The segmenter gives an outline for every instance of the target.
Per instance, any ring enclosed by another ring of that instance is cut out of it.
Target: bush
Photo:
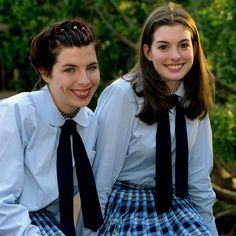
[[[235,162],[236,144],[236,121],[235,110],[233,110],[233,107],[229,108],[226,107],[221,105],[216,105],[210,116],[212,126],[213,134],[214,157],[219,160],[223,160],[227,163],[231,163]]]

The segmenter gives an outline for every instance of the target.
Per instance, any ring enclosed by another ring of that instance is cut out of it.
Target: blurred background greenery
[[[26,91],[30,91],[38,78],[37,75],[30,65],[29,58],[29,53],[30,43],[33,37],[46,26],[57,21],[68,18],[76,17],[80,17],[88,21],[96,33],[100,48],[99,57],[101,76],[101,82],[96,94],[90,105],[93,110],[96,105],[96,100],[103,89],[107,84],[127,71],[133,66],[136,43],[143,23],[148,14],[157,6],[168,1],[160,0],[85,0],[87,1],[78,0],[0,0],[0,92],[9,91],[17,92]],[[194,18],[198,26],[204,50],[208,60],[209,65],[216,77],[216,103],[215,107],[210,114],[213,132],[214,152],[214,157],[219,166],[224,167],[231,174],[231,180],[234,180],[235,175],[236,157],[236,105],[235,101],[236,97],[236,0],[180,0],[178,1],[172,1],[184,6]],[[213,181],[217,181],[217,178],[213,176]],[[230,190],[235,190],[233,186]],[[215,176],[219,176],[217,172]]]
[[[101,83],[96,95],[90,105],[93,110],[95,106],[97,98],[101,91],[107,83],[116,78],[121,74],[127,72],[129,68],[133,65],[135,47],[143,22],[152,9],[167,1],[159,0],[160,1],[146,0],[142,1],[136,0],[125,1],[119,0],[89,0],[85,1],[77,0],[20,0],[16,1],[4,0],[0,0],[0,90],[27,91],[31,90],[35,82],[38,78],[37,75],[31,67],[29,61],[29,53],[30,43],[33,37],[47,25],[56,21],[73,17],[80,17],[88,21],[96,32],[100,47],[99,59],[101,74]],[[224,159],[227,161],[235,161],[236,151],[236,120],[235,116],[236,108],[235,100],[236,92],[236,1],[232,0],[184,0],[175,2],[182,4],[190,13],[194,18],[198,26],[203,45],[209,64],[217,79],[216,104],[215,108],[211,115],[214,134],[215,158]]]

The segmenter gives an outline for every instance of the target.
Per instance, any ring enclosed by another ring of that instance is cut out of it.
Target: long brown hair
[[[140,119],[148,124],[152,124],[158,121],[163,109],[167,109],[166,98],[170,93],[170,92],[165,82],[161,78],[154,68],[153,63],[146,58],[143,51],[143,45],[147,44],[150,48],[153,40],[153,35],[158,27],[165,25],[170,25],[181,24],[188,28],[192,36],[192,42],[196,47],[196,53],[194,59],[193,66],[183,79],[185,89],[185,93],[183,100],[186,116],[191,119],[198,118],[202,119],[206,116],[208,111],[213,104],[214,92],[214,77],[208,68],[205,56],[202,49],[198,30],[192,17],[179,5],[178,5],[171,2],[154,10],[146,20],[143,27],[138,45],[137,58],[137,62],[133,69],[128,74],[134,74],[133,87],[137,95],[144,97],[144,103],[143,108],[139,114],[137,115]]]

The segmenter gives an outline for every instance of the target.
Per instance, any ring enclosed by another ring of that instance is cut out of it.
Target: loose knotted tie
[[[60,218],[62,230],[66,236],[76,236],[73,218],[73,198],[74,194],[73,185],[73,169],[72,165],[71,142],[71,136],[72,134],[73,146],[73,151],[76,168],[76,172],[77,176],[82,208],[84,225],[85,227],[95,231],[100,227],[103,222],[103,220],[98,198],[95,182],[91,166],[82,140],[79,134],[76,130],[76,123],[72,120],[67,120],[62,127],[61,134],[57,151],[57,171],[59,195]]]
[[[156,202],[156,208],[157,212],[167,212],[172,204],[172,194],[173,190],[172,177],[171,147],[171,140],[169,120],[169,112],[170,111],[166,110],[163,116],[158,123],[157,131],[156,136],[156,194],[155,198]],[[186,123],[183,109],[178,99],[178,95],[173,95],[169,97],[170,102],[170,106],[172,107],[176,106],[176,122],[175,126],[176,136],[176,153],[175,176],[175,187],[176,195],[183,198],[188,194],[188,143],[187,138]]]

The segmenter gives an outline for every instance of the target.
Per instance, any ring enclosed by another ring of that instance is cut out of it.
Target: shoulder
[[[99,121],[105,117],[108,119],[114,119],[123,115],[127,116],[134,117],[137,112],[141,106],[141,102],[139,100],[132,87],[132,82],[129,81],[131,80],[126,80],[126,78],[119,78],[113,82],[107,87],[105,88],[99,97],[95,111],[96,116],[98,117]]]
[[[28,110],[31,106],[32,108],[33,104],[30,94],[30,92],[24,92],[17,94],[8,98],[1,100],[0,105],[2,107],[7,107],[8,109],[20,112],[25,110],[26,107],[27,109]]]
[[[117,101],[126,100],[131,102],[135,102],[136,100],[136,96],[133,90],[132,85],[132,84],[127,77],[123,77],[125,78],[120,78],[114,81],[104,89],[99,99],[99,100],[110,99],[114,99]]]
[[[116,80],[111,83],[107,88],[111,90],[115,90],[114,91],[116,90],[124,93],[128,92],[132,89],[130,81],[125,78],[120,78]]]
[[[25,132],[28,136],[36,129],[37,125],[38,116],[36,112],[36,109],[33,102],[29,92],[23,92],[18,94],[11,97],[5,99],[0,102],[0,107],[1,113],[0,120],[0,124],[6,123],[6,121],[11,128],[6,132],[15,132],[19,131],[22,135]]]

